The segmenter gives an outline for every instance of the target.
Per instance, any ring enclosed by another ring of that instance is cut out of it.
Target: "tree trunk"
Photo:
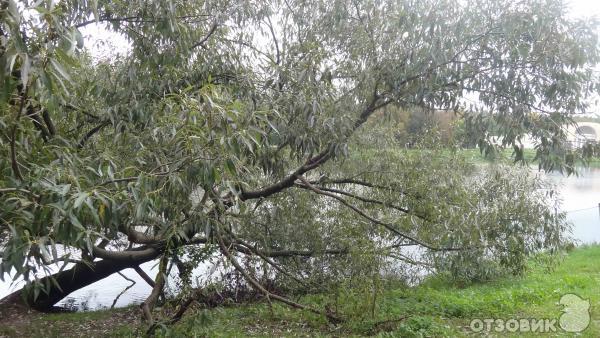
[[[155,256],[146,256],[133,258],[130,260],[113,260],[105,259],[88,264],[78,263],[71,268],[44,278],[40,281],[45,284],[47,278],[54,278],[60,288],[57,288],[54,283],[50,283],[50,290],[46,293],[42,291],[34,301],[34,293],[27,287],[13,293],[0,300],[0,305],[19,302],[25,303],[30,307],[40,311],[47,311],[51,310],[53,306],[72,292],[98,281],[124,269],[136,267],[143,263],[153,260],[159,255]]]

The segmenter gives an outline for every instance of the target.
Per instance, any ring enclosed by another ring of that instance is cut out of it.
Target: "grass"
[[[580,337],[600,337],[600,245],[579,247],[566,255],[559,265],[551,267],[531,260],[527,274],[520,277],[509,277],[485,283],[462,286],[452,284],[442,277],[430,278],[415,288],[392,284],[384,287],[373,309],[366,293],[354,290],[339,298],[338,311],[347,319],[339,325],[329,324],[323,317],[274,303],[271,310],[267,302],[222,307],[210,310],[198,308],[190,309],[181,322],[158,332],[158,336],[171,337],[189,336],[204,337],[243,337],[247,336],[264,337],[354,337],[367,336],[390,337],[446,337],[481,336],[470,329],[471,319],[481,319],[560,318],[562,309],[558,302],[562,295],[572,293],[590,301],[592,322]],[[134,307],[108,311],[49,314],[25,314],[8,322],[0,320],[0,336],[15,337],[134,337],[142,336],[139,308]],[[331,305],[331,299],[323,295],[310,295],[299,300],[315,307],[324,308]],[[513,337],[549,335],[536,333],[498,333],[491,331],[492,335]],[[561,330],[557,323],[558,330],[549,336],[574,336]]]
[[[376,304],[374,315],[368,310],[358,307],[344,323],[337,325],[330,324],[320,316],[274,304],[272,313],[267,303],[249,304],[210,310],[196,309],[188,314],[180,323],[161,333],[165,336],[193,336],[226,337],[257,336],[261,337],[282,336],[291,337],[312,336],[319,337],[342,336],[346,337],[374,335],[381,337],[449,337],[477,335],[470,328],[470,320],[491,318],[500,319],[540,318],[557,319],[562,315],[562,309],[558,302],[562,295],[572,293],[590,301],[592,321],[587,329],[581,333],[581,337],[600,337],[600,246],[587,246],[576,249],[567,255],[561,264],[553,268],[531,262],[529,271],[523,277],[512,277],[481,284],[460,287],[449,283],[442,277],[429,279],[417,287],[386,287]],[[301,300],[316,307],[325,307],[326,299],[317,295],[306,297]],[[345,299],[341,307],[348,311],[361,302],[361,294]],[[135,332],[122,328],[111,333],[117,336],[134,336]],[[570,336],[574,334],[561,331],[557,321],[558,331],[551,336]],[[514,333],[513,337],[545,335],[537,333]],[[510,332],[499,334],[492,331],[492,335],[511,336]]]

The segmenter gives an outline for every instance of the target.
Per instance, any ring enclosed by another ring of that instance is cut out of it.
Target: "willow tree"
[[[405,246],[417,246],[436,257],[441,266],[458,266],[484,257],[509,267],[533,249],[557,246],[563,224],[526,188],[499,172],[482,186],[472,182],[457,161],[441,162],[430,157],[393,151],[377,152],[386,135],[369,120],[387,107],[461,110],[481,147],[488,153],[499,135],[504,146],[514,146],[516,158],[521,159],[521,139],[528,133],[537,141],[537,157],[542,168],[571,170],[582,152],[565,147],[566,127],[573,115],[586,109],[587,98],[599,89],[592,70],[599,57],[594,22],[567,19],[563,2],[555,0],[531,1],[295,1],[20,1],[0,1],[0,239],[2,254],[0,276],[29,280],[25,298],[34,308],[47,309],[69,293],[116,272],[154,259],[160,262],[153,290],[143,306],[146,318],[152,321],[151,311],[165,283],[164,271],[171,261],[182,259],[184,249],[215,250],[246,278],[248,284],[272,298],[297,307],[305,307],[266,290],[238,259],[242,255],[257,257],[279,274],[299,279],[307,274],[288,271],[285,261],[294,257],[334,257],[330,261],[369,252],[400,258]],[[81,29],[92,24],[128,38],[127,50],[107,59],[88,53]],[[62,270],[42,279],[44,268],[58,263]]]

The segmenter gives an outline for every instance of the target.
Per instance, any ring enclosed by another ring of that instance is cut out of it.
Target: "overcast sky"
[[[96,55],[113,55],[119,52],[126,52],[127,48],[127,43],[124,37],[109,33],[103,28],[96,25],[90,25],[83,29],[83,33],[86,37],[87,47]],[[569,14],[570,16],[580,18],[586,18],[595,17],[600,19],[600,0],[565,0],[570,9]]]
[[[571,14],[575,17],[590,17],[595,16],[600,18],[600,0],[567,0],[567,2],[571,8]]]
[[[103,24],[99,25],[92,24],[85,27],[82,32],[86,39],[86,46],[91,52],[96,57],[111,59],[120,54],[126,54],[128,51],[128,43],[124,36],[110,32],[103,28]],[[568,15],[574,18],[590,18],[594,17],[600,19],[600,0],[564,0],[569,9]],[[589,112],[594,114],[600,111],[600,99],[595,99],[590,108]],[[600,72],[600,64],[596,69]],[[597,26],[598,31],[600,34],[600,26]]]

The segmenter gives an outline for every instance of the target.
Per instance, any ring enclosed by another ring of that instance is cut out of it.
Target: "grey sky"
[[[119,53],[126,53],[128,48],[128,43],[124,37],[106,30],[100,25],[89,25],[82,30],[85,37],[87,37],[86,42],[87,47],[89,48],[93,55],[106,57],[110,58]],[[600,19],[600,0],[565,0],[569,8],[569,16],[576,18],[588,18],[595,17]]]
[[[600,0],[568,0],[567,2],[570,6],[571,10],[570,14],[574,17],[594,17],[600,18]]]

